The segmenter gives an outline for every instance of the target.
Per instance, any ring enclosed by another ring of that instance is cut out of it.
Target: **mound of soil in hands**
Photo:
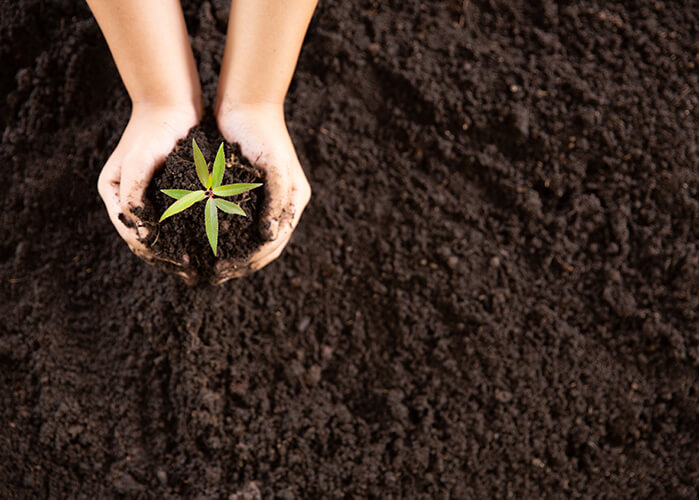
[[[181,263],[185,258],[197,269],[199,278],[207,278],[214,274],[213,266],[219,259],[244,260],[263,243],[259,228],[261,209],[264,202],[264,186],[237,196],[224,199],[238,203],[248,216],[231,215],[219,211],[219,233],[217,257],[213,253],[206,235],[204,223],[205,202],[201,202],[158,224],[159,218],[175,200],[161,192],[162,189],[185,189],[190,191],[203,189],[196,172],[192,150],[192,139],[196,140],[211,170],[218,147],[223,141],[226,161],[223,184],[264,182],[262,172],[251,165],[248,159],[241,154],[239,145],[226,142],[218,131],[212,117],[208,115],[202,124],[192,129],[187,137],[179,141],[175,149],[167,158],[163,166],[155,175],[146,193],[145,210],[137,210],[137,214],[148,226],[154,228],[145,241],[157,257]]]
[[[217,287],[191,287],[134,257],[111,226],[96,189],[99,171],[117,143],[129,116],[129,103],[105,43],[84,2],[23,0],[0,4],[0,128],[0,498],[696,498],[699,340],[699,199],[696,32],[699,16],[693,2],[645,2],[472,0],[467,2],[384,1],[322,1],[307,36],[287,103],[288,126],[313,186],[313,198],[283,257],[253,276]],[[208,105],[214,101],[230,0],[182,1]]]

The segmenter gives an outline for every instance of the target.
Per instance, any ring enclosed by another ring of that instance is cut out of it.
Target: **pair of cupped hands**
[[[266,241],[247,261],[218,260],[211,283],[219,284],[261,269],[280,255],[287,244],[310,198],[311,189],[297,156],[286,126],[282,106],[262,104],[258,105],[243,105],[232,108],[214,110],[219,130],[228,142],[240,144],[242,154],[265,173],[264,186],[267,203],[263,209],[260,231]],[[155,172],[161,167],[179,139],[186,137],[190,129],[198,124],[203,116],[201,110],[148,104],[134,104],[131,117],[117,146],[105,165],[99,177],[98,189],[114,226],[133,252],[148,263],[157,264],[159,258],[143,243],[148,234],[148,227],[133,214],[134,207],[143,207],[145,192]],[[186,254],[181,262],[167,262],[163,267],[173,271],[190,283],[197,281],[197,272]]]

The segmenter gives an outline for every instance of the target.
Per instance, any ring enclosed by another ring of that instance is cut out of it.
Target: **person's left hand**
[[[218,285],[232,278],[240,277],[260,269],[279,257],[289,241],[311,196],[311,189],[299,160],[285,124],[282,107],[274,105],[246,105],[230,109],[220,108],[217,112],[217,120],[220,131],[228,142],[240,144],[242,154],[248,158],[253,165],[265,172],[264,186],[267,202],[262,214],[260,230],[266,241],[247,261],[220,261],[216,264],[215,273],[212,283]]]

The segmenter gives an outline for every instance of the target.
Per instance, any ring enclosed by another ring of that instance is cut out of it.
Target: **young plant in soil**
[[[205,228],[208,240],[215,256],[217,255],[218,232],[218,210],[234,215],[247,216],[244,210],[237,204],[221,198],[238,195],[259,187],[262,183],[244,183],[221,185],[225,169],[224,146],[222,142],[215,157],[212,172],[209,171],[206,161],[194,138],[192,142],[194,160],[197,175],[204,189],[194,191],[179,189],[161,189],[162,193],[176,200],[161,216],[159,222],[163,222],[167,218],[183,211],[197,203],[208,198],[205,208]]]

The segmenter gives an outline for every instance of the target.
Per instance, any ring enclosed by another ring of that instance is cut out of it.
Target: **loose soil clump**
[[[197,272],[197,277],[205,279],[214,276],[214,266],[219,260],[244,261],[262,244],[263,240],[259,229],[261,209],[264,203],[264,186],[235,197],[226,198],[239,204],[248,217],[225,214],[219,210],[219,228],[218,255],[214,256],[206,236],[204,225],[204,202],[198,203],[184,211],[159,223],[160,216],[175,200],[162,193],[161,189],[201,190],[202,186],[197,176],[192,155],[192,139],[195,139],[208,163],[210,169],[219,146],[223,141],[226,163],[223,184],[264,182],[263,173],[252,165],[248,159],[242,155],[239,145],[226,142],[216,128],[215,121],[208,115],[202,124],[193,128],[185,139],[180,140],[175,149],[167,158],[163,166],[155,175],[147,190],[144,210],[136,210],[136,214],[143,220],[147,227],[153,228],[145,242],[152,250],[156,258],[180,263],[186,260]]]

